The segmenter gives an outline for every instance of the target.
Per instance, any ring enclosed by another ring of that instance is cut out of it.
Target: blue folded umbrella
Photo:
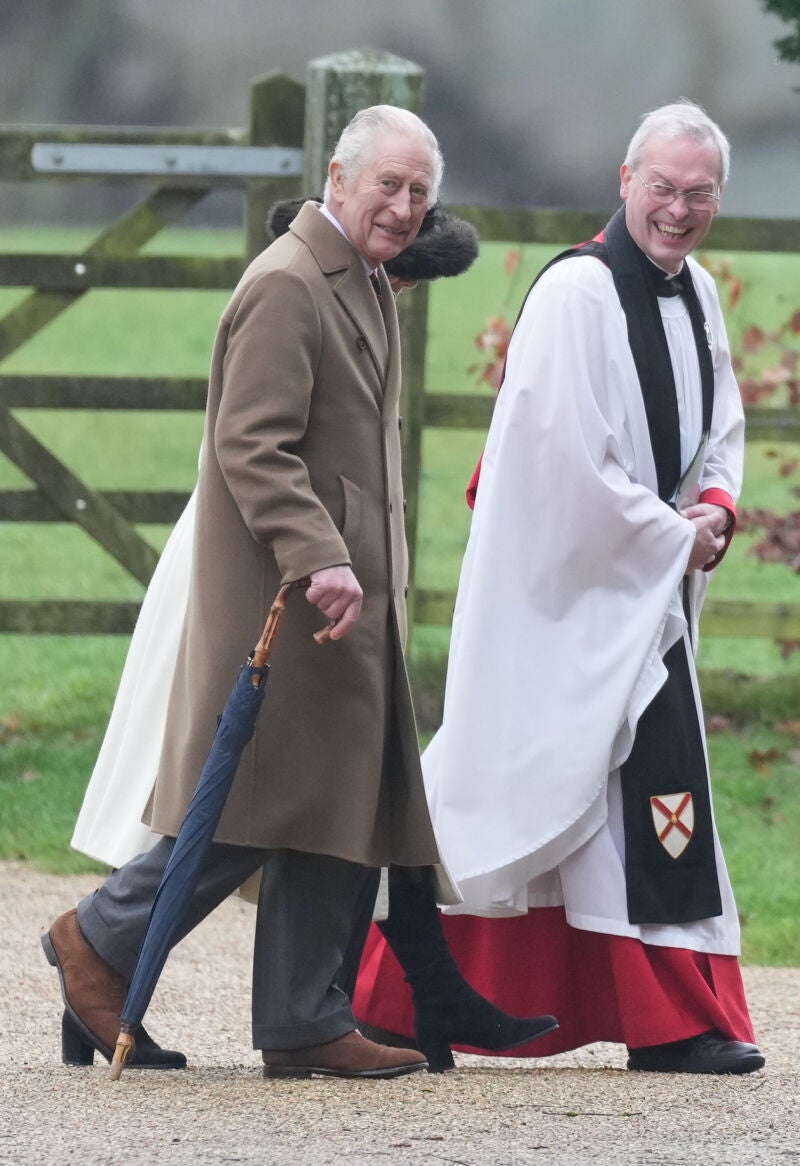
[[[268,659],[285,609],[285,597],[290,584],[281,588],[271,608],[261,640],[241,670],[219,720],[215,736],[195,791],[176,838],[175,845],[157,890],[121,1016],[121,1029],[111,1066],[111,1078],[117,1081],[134,1048],[133,1033],[143,1019],[173,943],[175,933],[189,906],[207,850],[213,838],[244,748],[253,735],[258,714],[263,702],[269,673]],[[329,629],[325,629],[314,637],[322,643]]]

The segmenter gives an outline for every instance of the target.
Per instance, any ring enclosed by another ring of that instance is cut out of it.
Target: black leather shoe
[[[416,1046],[428,1061],[430,1073],[443,1072],[455,1067],[450,1045],[464,1045],[480,1049],[485,1052],[504,1052],[529,1043],[558,1029],[558,1021],[551,1015],[517,1018],[504,1012],[465,984],[451,1004],[440,1001],[438,1006],[432,1002],[422,1003],[415,999],[415,1026]]]
[[[486,1052],[504,1052],[531,1042],[558,1029],[558,1021],[550,1015],[527,1018],[516,1018],[502,1012],[479,996],[475,1007],[471,1010],[461,1007],[451,1011],[441,1007],[438,1012],[416,1010],[416,1039],[358,1021],[359,1031],[370,1040],[391,1048],[419,1049],[427,1059],[430,1073],[444,1072],[456,1067],[449,1045],[456,1044],[479,1048]]]
[[[680,1041],[629,1050],[628,1070],[640,1071],[703,1074],[740,1074],[753,1072],[763,1068],[766,1060],[756,1045],[724,1038],[717,1030],[711,1030],[695,1037]]]
[[[66,1009],[62,1016],[62,1062],[66,1065],[91,1066],[94,1062],[94,1056],[96,1049],[108,1060],[107,1049]],[[133,1053],[127,1062],[128,1067],[144,1069],[185,1069],[187,1064],[186,1056],[181,1052],[165,1049],[156,1043],[141,1024],[134,1033],[135,1047]]]

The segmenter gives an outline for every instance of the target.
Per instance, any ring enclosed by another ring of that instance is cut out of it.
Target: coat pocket
[[[358,552],[362,526],[362,492],[359,486],[343,475],[339,475],[343,493],[344,515],[341,533],[349,552],[351,563],[354,563]]]

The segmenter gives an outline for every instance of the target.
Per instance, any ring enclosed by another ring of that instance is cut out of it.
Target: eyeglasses
[[[653,201],[660,205],[668,205],[679,197],[683,198],[684,202],[688,208],[695,210],[707,210],[720,201],[720,194],[706,191],[683,191],[663,183],[647,183],[638,172],[633,172],[646,189]]]

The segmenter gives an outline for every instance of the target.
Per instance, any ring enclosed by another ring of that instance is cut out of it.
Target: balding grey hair
[[[376,141],[383,133],[394,133],[421,140],[428,146],[431,152],[433,169],[427,204],[429,208],[437,202],[444,169],[444,161],[436,137],[427,125],[416,115],[410,111],[399,107],[384,104],[369,107],[358,112],[342,132],[330,160],[340,163],[345,180],[351,181],[370,160],[374,151]],[[330,192],[330,179],[327,179],[322,197],[327,204]]]
[[[636,170],[640,164],[644,146],[651,137],[658,136],[666,138],[690,137],[702,144],[715,147],[719,153],[720,163],[720,186],[727,182],[730,165],[730,146],[728,140],[719,127],[705,112],[702,107],[682,97],[678,102],[666,105],[644,115],[628,146],[624,163],[632,170]]]

